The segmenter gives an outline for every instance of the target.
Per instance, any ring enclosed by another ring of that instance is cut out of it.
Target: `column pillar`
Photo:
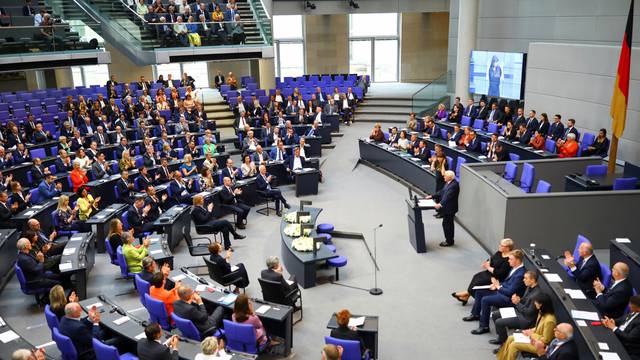
[[[261,89],[270,89],[275,88],[275,69],[274,58],[267,58],[258,60],[259,72],[259,84]]]
[[[470,69],[470,60],[471,52],[474,48],[476,43],[476,39],[478,12],[478,0],[459,0],[457,46],[456,59],[456,69],[455,96],[459,96],[463,102],[470,97],[469,91]]]

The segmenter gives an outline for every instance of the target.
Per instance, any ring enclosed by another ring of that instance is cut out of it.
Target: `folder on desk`
[[[601,321],[597,312],[584,311],[578,310],[571,310],[571,314],[572,318],[577,319],[581,319],[593,321]]]
[[[423,208],[434,208],[436,204],[434,200],[432,199],[423,199],[418,201],[418,207]]]
[[[350,318],[348,325],[350,327],[356,327],[363,326],[365,321],[366,316],[362,316],[360,317],[354,318]]]
[[[543,276],[550,282],[561,282],[563,281],[561,277],[557,274],[553,273],[547,273]]]

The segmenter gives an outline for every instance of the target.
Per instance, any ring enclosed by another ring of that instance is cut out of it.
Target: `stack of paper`
[[[616,238],[616,242],[621,243],[631,243],[631,240],[628,238]]]
[[[127,316],[124,316],[120,318],[113,321],[116,325],[120,325],[130,320],[131,319]]]
[[[271,307],[271,306],[265,304],[263,305],[262,305],[255,311],[256,313],[264,315]]]
[[[181,281],[181,280],[186,278],[186,275],[182,274],[178,275],[177,275],[171,278],[173,282]]]
[[[63,255],[71,255],[75,253],[76,252],[76,248],[68,248],[66,247],[63,251]]]
[[[139,340],[146,337],[146,336],[145,332],[143,332],[135,336],[135,339],[138,340]]]
[[[104,305],[100,302],[98,302],[87,306],[88,309],[90,309],[95,306],[97,308],[99,308],[103,306]]]
[[[565,293],[569,295],[572,299],[586,299],[586,297],[584,293],[580,290],[570,289],[564,289]]]
[[[601,359],[604,360],[620,360],[620,358],[618,354],[617,353],[609,352],[600,352]]]
[[[530,344],[531,342],[531,341],[530,337],[518,332],[517,332],[513,334],[515,344],[516,343]]]
[[[162,253],[164,251],[161,249],[157,249],[150,252],[151,255]]]
[[[350,318],[348,325],[350,327],[356,327],[364,325],[365,320],[365,316],[361,316],[361,317],[354,318]]]
[[[471,289],[473,290],[488,289],[490,289],[492,285],[477,285],[479,286],[475,286]]]
[[[543,276],[545,276],[549,282],[557,282],[561,283],[562,281],[561,277],[557,274],[553,273],[547,273]]]
[[[421,208],[434,208],[436,204],[434,200],[432,199],[423,199],[418,201],[418,206]]]
[[[234,272],[238,270],[239,268],[238,266],[234,265],[232,266],[231,267],[231,272]]]
[[[581,319],[593,321],[601,321],[597,312],[593,312],[576,310],[571,310],[571,316],[575,319]]]
[[[59,270],[62,271],[68,270],[72,269],[73,265],[71,262],[66,262],[68,263],[63,263],[59,264]]]
[[[503,307],[505,308],[500,308],[499,310],[501,318],[505,319],[506,318],[513,318],[517,317],[514,307]]]
[[[550,258],[550,256],[545,254],[544,254],[540,256],[543,258],[541,259],[549,260]]]
[[[10,330],[0,334],[0,341],[4,342],[2,343],[7,343],[9,342],[17,339],[21,337],[20,336],[12,330]]]
[[[199,292],[206,291],[208,287],[209,286],[202,284],[200,284],[196,286],[195,291]]]

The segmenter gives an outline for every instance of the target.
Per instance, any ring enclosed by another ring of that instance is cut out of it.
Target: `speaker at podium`
[[[417,195],[413,195],[410,189],[410,199],[406,199],[408,213],[407,218],[409,230],[409,239],[412,246],[413,246],[417,253],[425,253],[426,251],[425,229],[422,217],[422,210],[431,210],[435,208],[435,202],[430,199],[418,199]]]

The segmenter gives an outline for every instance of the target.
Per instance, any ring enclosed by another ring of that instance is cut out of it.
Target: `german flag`
[[[624,131],[629,91],[632,36],[634,5],[634,0],[631,0],[629,12],[627,21],[617,70],[617,74],[611,103],[610,114],[612,118],[612,128],[613,136],[620,139]]]

